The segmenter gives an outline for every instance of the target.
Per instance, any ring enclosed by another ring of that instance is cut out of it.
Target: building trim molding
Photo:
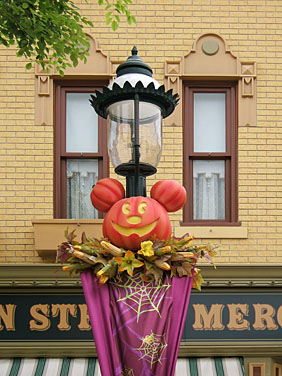
[[[198,266],[201,270],[205,281],[203,287],[230,288],[236,287],[250,288],[282,288],[282,264],[218,264],[215,270],[212,266],[202,264]],[[60,288],[81,288],[81,282],[79,277],[70,278],[67,272],[62,271],[60,265],[55,263],[43,264],[22,264],[0,264],[0,288],[37,288],[41,287]]]
[[[182,125],[182,115],[183,81],[199,80],[204,81],[217,80],[228,81],[233,80],[238,82],[238,126],[256,126],[256,63],[253,61],[242,61],[231,51],[223,37],[218,34],[212,33],[208,33],[200,36],[194,42],[191,50],[187,53],[183,52],[181,60],[167,60],[165,63],[165,75],[166,89],[173,89],[173,92],[177,92],[180,97],[180,101],[173,114],[165,120],[167,125]]]

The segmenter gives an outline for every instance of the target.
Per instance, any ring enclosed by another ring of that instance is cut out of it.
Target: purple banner
[[[170,376],[174,375],[176,361],[190,296],[192,285],[192,277],[168,278],[161,284],[144,282],[139,275],[125,277],[122,282],[101,285],[89,270],[81,274],[81,278],[97,350],[102,376],[150,376],[154,375],[163,376]]]

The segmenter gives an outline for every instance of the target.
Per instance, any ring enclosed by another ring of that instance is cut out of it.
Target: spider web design
[[[129,369],[125,367],[126,368],[123,368],[121,372],[121,376],[135,376],[133,370],[134,369]]]
[[[140,315],[146,312],[156,311],[161,319],[161,315],[159,311],[159,306],[164,297],[166,292],[171,286],[168,282],[167,284],[161,283],[157,285],[152,282],[149,283],[144,281],[141,277],[137,275],[136,277],[128,277],[125,283],[112,283],[118,288],[119,296],[117,302],[124,302],[130,309],[134,310],[137,314],[137,323],[139,320]],[[122,296],[122,292],[124,292],[126,296]]]
[[[159,362],[161,365],[161,360],[165,349],[167,346],[165,335],[166,334],[160,335],[155,334],[151,330],[151,334],[146,336],[142,338],[142,342],[141,346],[137,349],[135,350],[138,350],[141,356],[138,360],[144,359],[148,362],[150,363],[151,368],[151,370],[154,363]]]

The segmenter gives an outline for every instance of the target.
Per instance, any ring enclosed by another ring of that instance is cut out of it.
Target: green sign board
[[[282,341],[282,293],[278,291],[268,292],[210,292],[192,293],[189,306],[186,322],[183,333],[182,341],[196,342],[231,341]],[[28,341],[89,340],[93,339],[83,292],[66,294],[54,293],[17,293],[15,294],[0,294],[0,341]]]

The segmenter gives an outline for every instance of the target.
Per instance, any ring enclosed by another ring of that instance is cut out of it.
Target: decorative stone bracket
[[[214,80],[227,81],[234,80],[238,81],[238,126],[256,126],[256,62],[244,62],[239,60],[231,51],[222,37],[216,34],[209,33],[201,36],[195,41],[191,50],[178,61],[166,61],[165,66],[165,70],[166,90],[171,89],[179,94],[182,99],[182,88],[183,81],[190,81],[197,80],[206,81]],[[180,98],[180,102],[171,116],[166,119],[166,125],[182,125],[182,102]]]

